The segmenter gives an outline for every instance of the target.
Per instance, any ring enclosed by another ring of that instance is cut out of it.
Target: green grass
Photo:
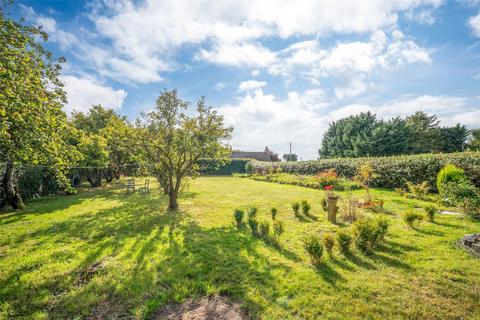
[[[230,177],[203,177],[191,182],[190,189],[180,199],[181,213],[169,213],[165,211],[167,199],[156,190],[149,195],[126,195],[122,182],[96,190],[84,189],[74,196],[55,197],[31,202],[25,210],[0,216],[0,319],[80,319],[95,315],[105,318],[148,318],[155,310],[163,305],[215,293],[227,295],[240,302],[252,318],[275,319],[480,319],[480,259],[475,259],[456,247],[455,241],[465,234],[479,232],[479,225],[462,216],[436,216],[436,223],[424,222],[412,230],[406,228],[399,215],[408,208],[426,206],[426,202],[403,198],[390,191],[372,191],[385,200],[386,215],[392,224],[384,244],[368,257],[356,252],[346,258],[336,250],[332,259],[325,256],[317,269],[310,265],[302,243],[305,235],[345,227],[327,223],[319,202],[324,192],[317,190]],[[271,206],[279,209],[277,217],[285,222],[285,232],[278,246],[251,236],[247,230],[236,230],[233,219],[233,208],[258,205],[260,219],[269,219]],[[306,199],[312,204],[311,217],[299,219],[293,215],[290,203]],[[102,266],[90,274],[87,268],[99,261]]]

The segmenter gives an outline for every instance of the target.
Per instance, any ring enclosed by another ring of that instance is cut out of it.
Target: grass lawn
[[[240,302],[253,319],[480,319],[480,262],[455,246],[456,240],[468,233],[480,232],[480,225],[462,216],[437,216],[437,223],[424,222],[415,230],[407,230],[398,214],[407,208],[427,204],[420,201],[403,198],[390,191],[373,191],[386,201],[386,215],[392,223],[385,244],[368,258],[355,251],[347,259],[336,251],[332,260],[325,255],[318,269],[311,266],[303,249],[302,239],[305,235],[344,227],[327,223],[320,204],[323,191],[232,177],[203,177],[192,181],[188,192],[180,200],[181,212],[174,214],[165,211],[167,200],[154,186],[151,195],[126,195],[123,182],[100,188],[81,190],[76,196],[62,196],[32,201],[24,211],[0,215],[0,319],[80,319],[94,317],[101,319],[148,318],[157,309],[167,304],[216,293],[227,295]],[[233,208],[258,205],[260,219],[270,219],[269,208],[275,205],[279,210],[278,218],[284,221],[286,230],[278,247],[252,236],[247,230],[239,231],[233,224]],[[303,199],[311,203],[313,217],[299,220],[291,211],[289,203]]]

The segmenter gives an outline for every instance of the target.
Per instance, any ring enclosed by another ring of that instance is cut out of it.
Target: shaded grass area
[[[49,198],[31,202],[26,210],[0,215],[0,318],[31,319],[129,319],[148,319],[159,307],[191,298],[219,293],[241,302],[247,314],[254,319],[406,319],[480,319],[480,259],[475,259],[455,246],[456,240],[467,233],[480,232],[480,225],[460,216],[438,216],[436,223],[422,223],[413,230],[407,230],[398,215],[408,208],[427,205],[422,201],[402,198],[387,190],[374,190],[375,195],[384,198],[388,218],[392,225],[385,243],[369,257],[354,251],[346,258],[336,251],[331,259],[326,256],[318,267],[310,266],[302,245],[302,238],[307,234],[334,230],[348,226],[327,224],[320,202],[323,192],[316,190],[229,177],[205,177],[193,181],[188,192],[184,193],[180,201],[181,211],[177,213],[166,212],[167,199],[153,187],[150,195],[127,195],[122,182],[97,189],[86,189],[74,196]],[[269,219],[271,206],[280,209],[277,218],[285,221],[285,233],[278,243],[253,237],[246,228],[237,229],[233,223],[232,213],[235,207],[246,207],[258,205],[260,219]],[[290,203],[306,199],[312,204],[311,216],[300,219],[291,212]]]

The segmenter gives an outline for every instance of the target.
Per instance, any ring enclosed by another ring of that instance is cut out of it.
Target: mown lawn
[[[324,262],[317,268],[311,267],[302,246],[302,239],[306,234],[346,227],[328,224],[319,204],[323,191],[230,177],[203,177],[191,182],[189,191],[183,195],[180,204],[182,212],[174,214],[165,211],[166,199],[154,186],[151,195],[126,195],[122,182],[95,190],[86,188],[74,196],[57,197],[32,201],[24,211],[0,215],[0,319],[21,319],[146,318],[163,305],[216,293],[229,296],[240,302],[252,319],[480,319],[480,259],[474,259],[454,244],[463,234],[480,232],[480,225],[462,216],[438,216],[436,223],[423,222],[418,228],[409,231],[398,216],[406,208],[426,205],[420,201],[406,199],[388,191],[374,191],[386,200],[386,214],[392,224],[385,243],[373,255],[366,257],[355,251],[347,258],[336,252],[333,258],[324,257]],[[260,218],[269,219],[269,210],[273,205],[279,209],[278,218],[284,220],[286,231],[277,247],[233,226],[233,208],[258,205]],[[311,201],[313,217],[299,220],[291,212],[290,203],[303,199]]]

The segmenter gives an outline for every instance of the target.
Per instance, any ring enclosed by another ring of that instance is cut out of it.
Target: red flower
[[[333,190],[334,186],[332,185],[328,185],[323,188],[326,190]]]

